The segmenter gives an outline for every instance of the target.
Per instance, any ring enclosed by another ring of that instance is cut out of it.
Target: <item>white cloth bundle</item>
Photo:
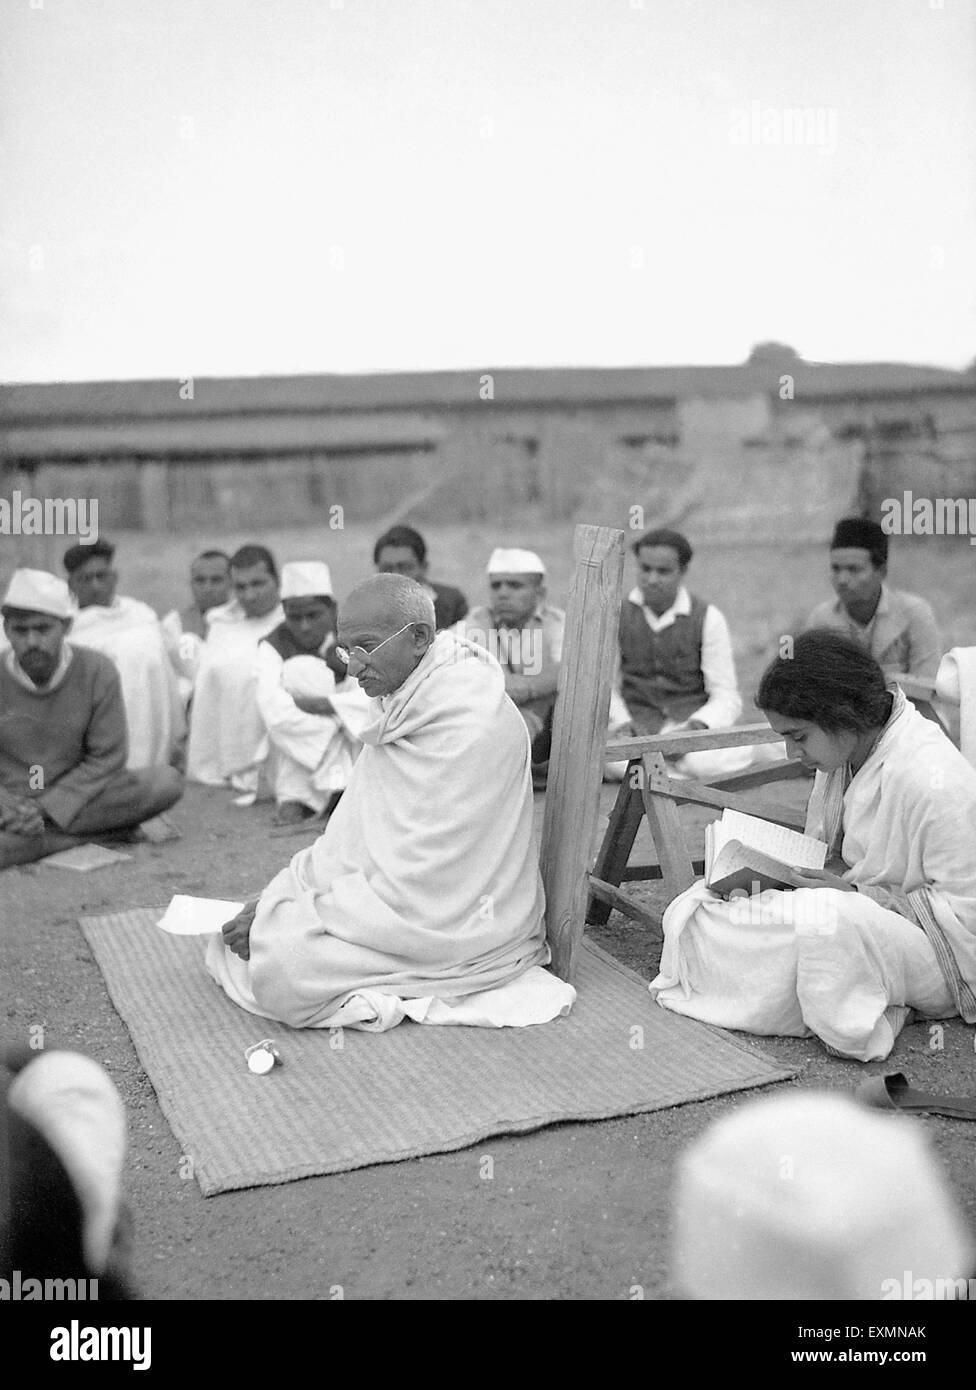
[[[324,660],[314,655],[298,655],[283,662],[281,673],[281,684],[289,696],[303,698],[318,698],[331,696],[335,688],[335,677],[333,672]]]
[[[942,659],[936,678],[936,693],[939,698],[954,706],[958,706],[959,716],[959,749],[970,764],[976,767],[976,647],[951,649]]]

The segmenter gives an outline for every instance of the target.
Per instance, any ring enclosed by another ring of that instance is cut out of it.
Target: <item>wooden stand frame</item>
[[[580,524],[575,534],[576,569],[567,609],[566,632],[554,720],[540,859],[547,902],[547,930],[556,974],[570,981],[586,921],[605,921],[612,906],[650,927],[659,927],[659,919],[636,904],[620,889],[621,882],[663,877],[670,898],[690,885],[702,870],[688,852],[677,807],[681,801],[736,808],[794,827],[802,823],[795,812],[773,803],[746,802],[735,793],[799,773],[799,764],[787,762],[716,780],[709,785],[669,777],[664,758],[698,750],[776,743],[780,736],[765,723],[724,730],[607,740],[609,702],[615,659],[623,574],[625,532]],[[599,813],[599,798],[605,760],[630,759],[592,874],[588,869]],[[628,860],[641,820],[646,814],[660,864],[628,867]]]
[[[696,803],[719,809],[735,809],[796,829],[803,829],[804,815],[771,800],[741,797],[737,792],[802,775],[800,762],[787,760],[703,784],[692,780],[672,778],[668,773],[664,753],[674,756],[707,748],[758,745],[780,740],[768,725],[757,724],[718,732],[649,736],[640,740],[642,756],[632,758],[621,786],[590,878],[591,898],[585,922],[594,925],[605,924],[612,907],[653,930],[660,928],[661,914],[642,908],[620,890],[621,882],[663,879],[669,902],[704,873],[704,861],[692,859],[677,808],[681,803]],[[629,866],[628,861],[641,821],[645,814],[658,854],[659,864]],[[735,734],[735,743],[719,741]],[[614,743],[610,743],[607,752],[613,757]]]

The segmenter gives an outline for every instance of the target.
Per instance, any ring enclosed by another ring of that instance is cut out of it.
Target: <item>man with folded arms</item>
[[[380,1032],[408,1016],[426,1023],[539,1023],[567,1010],[574,991],[541,969],[549,958],[543,922],[544,897],[533,838],[529,745],[523,721],[505,693],[503,674],[491,654],[451,632],[436,633],[433,600],[419,584],[400,576],[380,575],[355,588],[339,613],[339,654],[372,703],[373,721],[362,731],[363,749],[352,769],[347,789],[316,844],[299,852],[259,897],[210,940],[207,968],[236,1003],[253,1013],[298,1027],[363,1027]]]
[[[177,676],[184,709],[189,704],[199,663],[201,645],[206,638],[207,615],[211,610],[227,603],[230,598],[230,579],[229,556],[221,550],[211,549],[201,553],[191,564],[189,582],[194,601],[181,610],[173,609],[160,620],[170,658]]]
[[[837,600],[822,603],[810,613],[803,624],[803,630],[830,629],[843,633],[873,657],[885,671],[934,680],[943,651],[934,613],[928,602],[915,594],[891,588],[884,582],[887,574],[888,538],[879,523],[860,517],[842,519],[836,525],[830,548],[831,580]]]
[[[201,650],[194,690],[187,763],[187,779],[209,785],[230,786],[243,793],[246,800],[253,802],[258,790],[261,769],[268,756],[268,739],[256,702],[257,679],[255,668],[258,642],[285,619],[279,599],[279,576],[273,555],[263,546],[251,544],[243,546],[231,557],[230,568],[233,599],[207,613],[208,633]]]
[[[565,611],[546,603],[545,565],[538,555],[530,550],[496,548],[487,565],[489,603],[473,610],[454,629],[491,652],[503,669],[506,691],[521,713],[532,739],[533,775],[535,783],[544,785],[551,742],[552,719],[556,696],[565,625]]]
[[[32,861],[76,844],[86,836],[132,827],[168,809],[182,794],[182,779],[172,767],[125,769],[128,750],[126,718],[118,672],[107,655],[65,641],[74,612],[65,582],[43,571],[20,569],[13,574],[0,610],[9,647],[0,658],[0,868]]]

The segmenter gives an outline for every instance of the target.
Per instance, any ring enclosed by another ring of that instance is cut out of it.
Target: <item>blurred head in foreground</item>
[[[971,1270],[976,1248],[921,1128],[907,1117],[872,1113],[845,1096],[807,1091],[753,1101],[713,1124],[682,1155],[677,1166],[672,1232],[672,1284],[683,1296],[705,1300],[873,1300],[910,1297],[957,1297]]]
[[[121,1175],[126,1146],[126,1118],[121,1098],[106,1070],[90,1058],[68,1051],[24,1052],[6,1057],[0,1069],[0,1110],[4,1131],[0,1159],[8,1201],[0,1216],[0,1278],[11,1281],[19,1271],[20,1280],[98,1280],[97,1296],[100,1300],[132,1298],[127,1274],[130,1230],[129,1215],[121,1201]]]

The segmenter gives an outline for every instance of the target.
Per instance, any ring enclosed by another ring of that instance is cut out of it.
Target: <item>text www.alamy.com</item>
[[[790,1354],[793,1362],[835,1362],[839,1363],[864,1362],[884,1365],[887,1362],[926,1362],[926,1351],[878,1351],[849,1348],[841,1351],[822,1349],[814,1350],[794,1351]]]

